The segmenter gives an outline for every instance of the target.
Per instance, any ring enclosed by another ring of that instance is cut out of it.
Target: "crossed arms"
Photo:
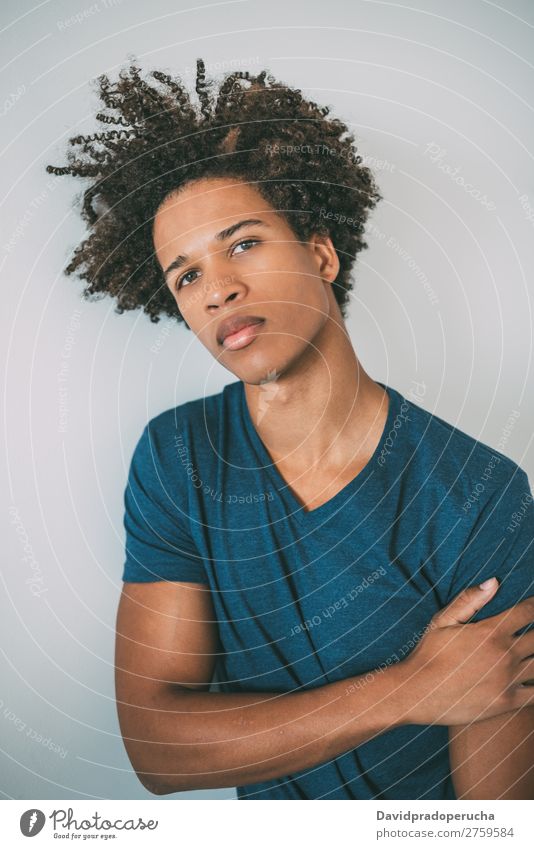
[[[441,628],[426,641],[409,665],[409,658],[374,676],[363,676],[288,694],[207,693],[220,647],[209,588],[200,584],[158,581],[151,583],[125,583],[119,603],[115,661],[116,692],[120,726],[128,756],[141,782],[150,792],[160,795],[186,790],[251,784],[296,772],[329,760],[398,725],[412,722],[426,724],[438,715],[440,724],[449,725],[451,769],[457,796],[464,799],[534,799],[534,688],[525,688],[510,701],[500,703],[500,714],[473,721],[472,716],[482,716],[482,705],[512,672],[502,650],[489,649],[492,670],[488,683],[470,687],[471,695],[462,696],[466,679],[451,673],[446,695],[426,696],[440,691],[445,661],[454,669],[454,658],[447,658],[453,651],[473,655],[473,677],[481,656],[475,654],[485,623],[462,626],[479,631]],[[521,669],[522,679],[534,677],[534,631],[521,638],[521,666],[516,659],[514,669]],[[534,620],[534,598],[514,607],[513,628]]]

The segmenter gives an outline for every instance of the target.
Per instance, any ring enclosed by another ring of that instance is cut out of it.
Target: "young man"
[[[113,88],[101,77],[101,95],[123,128],[105,136],[74,139],[89,156],[55,172],[98,177],[84,196],[84,214],[95,228],[68,268],[91,281],[87,293],[103,291],[116,297],[120,311],[141,305],[155,321],[162,312],[182,319],[214,357],[237,378],[220,392],[165,411],[149,420],[134,451],[125,494],[126,561],[117,624],[116,677],[120,724],[129,757],[142,783],[154,793],[237,785],[239,798],[370,799],[533,798],[534,658],[533,538],[534,512],[527,476],[514,462],[416,405],[392,387],[370,378],[359,361],[344,324],[352,260],[365,245],[362,236],[367,213],[380,197],[369,172],[356,156],[346,126],[271,77],[232,73],[212,97],[199,60],[196,89],[202,106],[197,115],[179,82],[154,72],[171,94],[150,87],[133,67]]]

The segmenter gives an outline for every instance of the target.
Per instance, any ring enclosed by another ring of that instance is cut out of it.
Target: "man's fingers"
[[[526,658],[530,655],[534,655],[534,630],[531,630],[515,638],[512,645],[518,656],[522,659]]]
[[[534,596],[530,596],[517,604],[500,613],[486,619],[486,623],[492,623],[500,629],[504,629],[510,636],[523,627],[530,624],[534,624]]]
[[[493,597],[499,586],[498,582],[496,578],[492,578],[482,584],[465,589],[446,606],[432,617],[432,622],[435,627],[446,627],[465,623]]]
[[[532,658],[520,662],[517,673],[514,677],[514,684],[525,684],[530,681],[531,681],[534,686],[534,659]]]
[[[514,694],[515,709],[521,708],[529,706],[534,706],[534,686],[516,686]]]

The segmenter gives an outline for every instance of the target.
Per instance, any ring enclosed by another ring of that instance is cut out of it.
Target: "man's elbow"
[[[165,774],[164,769],[176,769],[176,762],[170,763],[168,758],[162,757],[159,745],[155,746],[158,752],[154,752],[154,744],[145,742],[139,744],[138,739],[140,733],[137,726],[127,728],[124,721],[122,725],[123,740],[127,755],[133,772],[145,789],[154,795],[167,795],[180,792],[199,789],[194,782],[194,775],[188,774],[190,770],[189,759],[185,758],[182,764],[183,774],[171,772]],[[181,739],[179,743],[186,743]]]
[[[192,786],[187,786],[181,780],[177,780],[175,785],[172,787],[151,775],[147,775],[146,773],[136,772],[137,777],[146,790],[147,790],[154,795],[162,796],[184,791],[198,789]]]
[[[148,792],[154,795],[158,795],[159,796],[167,794],[172,791],[165,790],[159,786],[143,780],[138,776],[140,781]]]

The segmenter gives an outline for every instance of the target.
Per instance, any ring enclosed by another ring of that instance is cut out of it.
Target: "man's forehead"
[[[221,191],[210,193],[210,189],[201,191],[196,187],[194,192],[187,187],[172,196],[167,197],[159,209],[154,222],[154,237],[165,242],[181,240],[185,241],[215,238],[220,231],[243,219],[261,219],[267,226],[275,226],[283,221],[276,211],[259,193],[248,186],[225,186]]]

